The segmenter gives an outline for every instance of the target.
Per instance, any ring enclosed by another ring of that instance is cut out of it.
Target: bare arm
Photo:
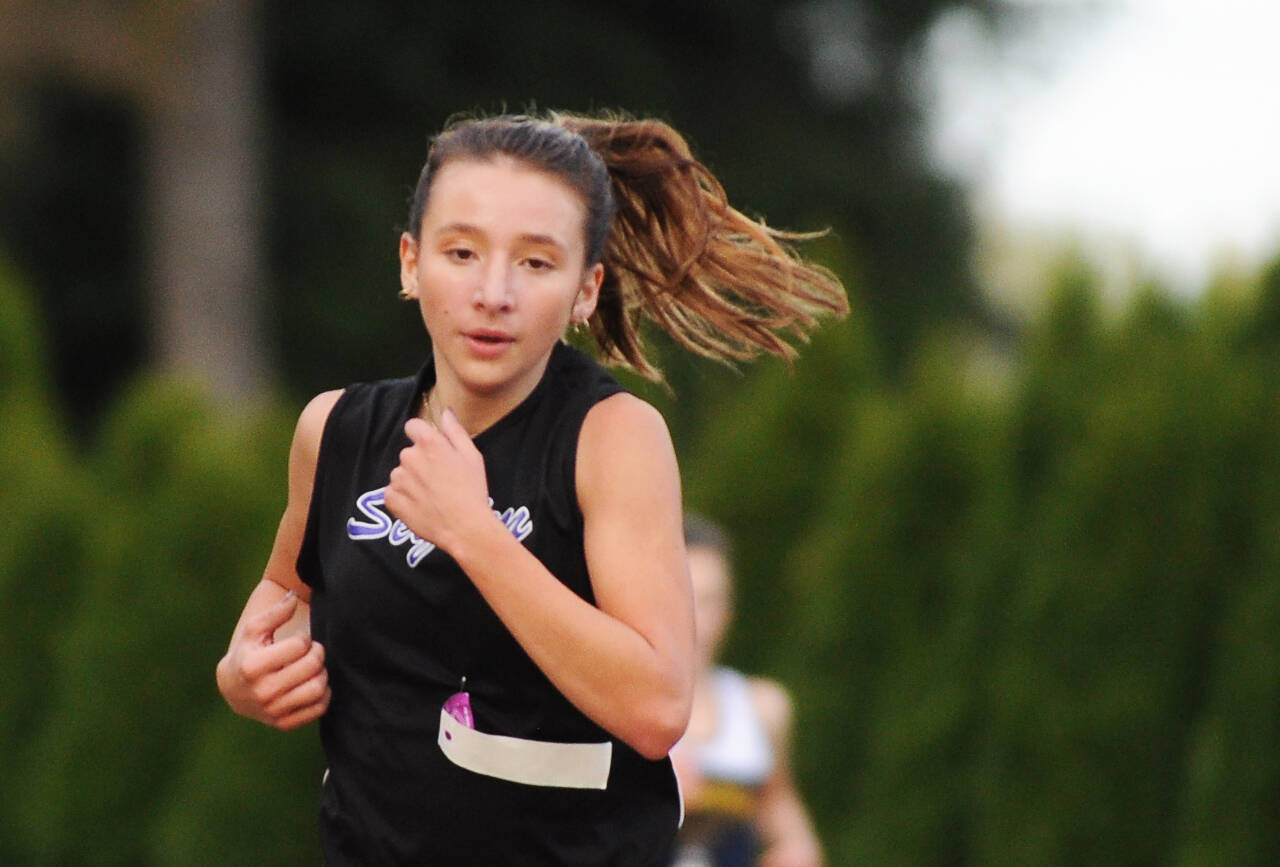
[[[765,847],[760,860],[761,867],[822,867],[822,853],[817,837],[793,779],[790,766],[791,703],[788,695],[778,683],[762,678],[753,678],[750,685],[751,699],[774,747],[775,763],[773,771],[762,787],[757,812],[757,823]]]
[[[262,579],[251,593],[233,633],[227,652],[217,665],[216,676],[220,692],[235,712],[283,730],[295,728],[319,717],[327,710],[329,695],[322,645],[311,640],[309,624],[309,589],[298,577],[295,566],[305,530],[321,437],[328,415],[341,392],[328,392],[313,399],[301,414],[290,450],[288,499]]]
[[[586,556],[597,605],[593,606],[565,587],[505,527],[488,508],[482,458],[452,414],[446,413],[439,430],[415,419],[406,427],[414,443],[392,473],[386,505],[416,533],[432,540],[454,557],[522,647],[562,693],[588,717],[650,759],[665,756],[687,725],[693,682],[693,615],[682,531],[680,488],[674,452],[664,423],[655,409],[629,394],[619,394],[594,406],[583,425],[578,447],[577,488],[584,519]]]

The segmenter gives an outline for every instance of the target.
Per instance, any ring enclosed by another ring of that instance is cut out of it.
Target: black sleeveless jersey
[[[662,863],[678,824],[679,796],[669,759],[649,761],[604,731],[566,700],[521,648],[452,558],[396,521],[382,502],[383,489],[408,440],[402,429],[435,379],[430,361],[417,377],[354,385],[337,400],[324,429],[298,574],[311,588],[312,634],[325,647],[332,701],[319,729],[329,766],[320,809],[321,842],[327,864],[468,864],[644,865]],[[586,356],[562,343],[556,345],[541,382],[518,407],[473,439],[484,459],[492,507],[521,542],[570,590],[594,604],[583,548],[583,523],[576,496],[575,465],[579,428],[592,405],[622,389],[606,371]],[[460,766],[446,755],[441,709],[465,678],[477,732],[541,742],[613,744],[604,789],[513,782]]]

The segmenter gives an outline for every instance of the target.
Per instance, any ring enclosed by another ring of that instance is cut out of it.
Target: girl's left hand
[[[438,427],[418,418],[409,419],[404,429],[412,444],[400,452],[400,464],[392,470],[385,494],[385,506],[415,534],[452,554],[455,545],[468,531],[493,515],[489,502],[483,457],[451,410],[445,409]]]

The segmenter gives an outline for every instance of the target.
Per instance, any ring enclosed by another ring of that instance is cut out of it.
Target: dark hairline
[[[582,207],[582,214],[584,242],[588,241],[587,236],[590,229],[591,211],[590,204],[580,190],[564,180],[559,173],[538,164],[532,160],[501,151],[495,151],[484,154],[461,153],[445,157],[434,167],[433,175],[438,175],[447,165],[465,162],[480,164],[498,164],[505,161],[529,171],[554,180],[570,192]],[[426,216],[430,193],[429,192],[423,203],[417,226],[410,227],[408,231],[417,242],[422,240],[422,225]],[[584,267],[590,267],[604,260],[604,249],[594,261],[590,261],[590,243],[583,243]],[[543,236],[555,246],[564,248],[564,245],[549,236]]]

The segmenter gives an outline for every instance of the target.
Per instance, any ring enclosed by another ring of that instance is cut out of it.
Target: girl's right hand
[[[276,641],[275,632],[291,620],[300,603],[294,591],[259,613],[246,619],[217,667],[217,682],[221,693],[235,712],[281,730],[291,730],[319,718],[326,712],[331,698],[322,644],[312,641],[308,630]]]

